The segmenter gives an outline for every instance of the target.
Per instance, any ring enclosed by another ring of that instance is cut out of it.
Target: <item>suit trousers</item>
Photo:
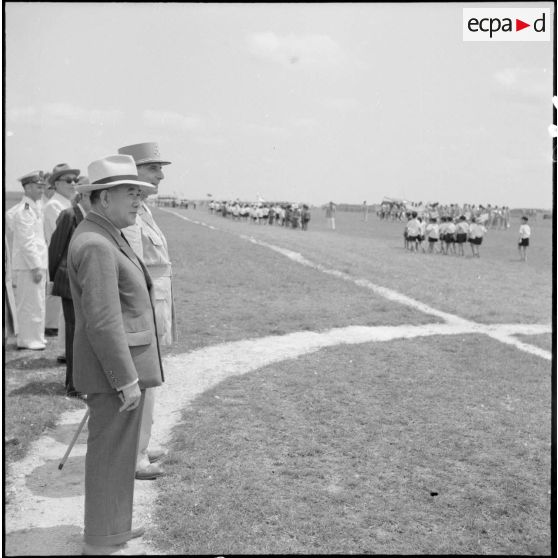
[[[17,346],[23,348],[35,347],[46,343],[44,334],[45,324],[45,299],[46,277],[46,268],[43,272],[43,279],[38,283],[34,283],[31,270],[15,270],[16,282],[15,296],[18,327],[17,340]]]
[[[153,421],[155,398],[155,392],[156,388],[147,388],[145,391],[145,398],[141,421],[140,433],[138,449],[136,470],[140,471],[146,469],[150,463],[147,451],[151,436]]]
[[[173,338],[172,299],[171,277],[157,277],[153,281],[155,292],[155,316],[160,345],[171,346]],[[148,450],[154,418],[155,392],[155,388],[147,388],[144,407],[142,418],[137,461],[137,470],[143,470],[149,466]]]
[[[46,305],[45,324],[45,328],[50,329],[57,329],[59,325],[59,321],[61,310],[61,300],[59,296],[54,296],[51,294],[46,294]],[[52,290],[50,286],[49,291]]]
[[[153,277],[153,285],[155,296],[155,316],[159,341],[160,345],[165,346],[170,346],[173,342],[173,305],[171,276]]]
[[[65,316],[63,308],[63,300],[61,297],[62,304],[60,309],[60,313],[58,323],[58,334],[57,338],[58,348],[58,355],[66,355],[66,335]]]
[[[75,315],[73,303],[72,299],[61,298],[63,314],[65,326],[65,344],[66,366],[66,377],[65,384],[66,392],[74,392],[75,388],[73,384],[73,343],[75,327]],[[59,335],[61,330],[59,328]]]
[[[122,403],[116,392],[112,393],[87,393],[87,402],[90,412],[88,427],[89,431],[85,464],[85,497],[84,542],[93,545],[105,546],[121,544],[129,540],[131,534],[136,457],[138,448],[140,425],[145,395],[143,389],[140,404],[135,410],[118,412]]]

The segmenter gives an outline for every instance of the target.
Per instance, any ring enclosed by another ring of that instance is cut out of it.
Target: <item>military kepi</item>
[[[45,182],[43,171],[37,170],[29,173],[23,176],[18,179],[23,186],[30,183],[35,183],[39,184],[46,185],[46,180]]]
[[[144,143],[140,143],[127,146],[118,149],[118,153],[132,156],[137,166],[138,165],[156,163],[163,165],[171,164],[171,162],[162,159],[160,155],[158,143],[154,142],[148,142]]]

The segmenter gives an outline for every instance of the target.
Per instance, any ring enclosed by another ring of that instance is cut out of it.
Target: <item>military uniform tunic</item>
[[[161,345],[171,345],[176,339],[175,316],[171,282],[172,271],[166,238],[155,222],[147,205],[143,202],[138,211],[135,225],[123,229],[123,233],[134,251],[143,261],[146,266],[153,281],[156,301],[155,312],[159,341]]]
[[[12,267],[16,281],[16,309],[18,325],[17,346],[23,348],[44,348],[45,344],[44,334],[46,277],[48,264],[48,251],[44,236],[43,223],[40,205],[25,195],[21,204],[13,214],[12,218],[13,238]],[[38,283],[34,282],[32,270],[39,269],[42,273],[42,278]]]
[[[175,319],[171,280],[171,263],[169,258],[166,238],[154,221],[151,212],[146,204],[142,202],[137,215],[135,224],[122,230],[135,253],[144,263],[152,279],[155,298],[155,312],[157,331],[160,345],[171,345],[175,338]],[[137,456],[137,471],[147,470],[150,466],[148,455],[148,447],[151,436],[154,412],[155,398],[155,389],[146,389],[145,394]]]

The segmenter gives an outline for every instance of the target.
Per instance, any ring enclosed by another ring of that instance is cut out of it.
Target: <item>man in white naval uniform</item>
[[[45,314],[45,295],[48,260],[47,246],[45,242],[41,209],[37,202],[41,199],[45,184],[41,171],[33,171],[19,179],[25,191],[25,195],[12,217],[13,237],[12,267],[17,288],[15,293],[18,330],[16,338],[18,349],[44,350],[46,346],[44,334]]]
[[[151,212],[145,201],[146,196],[143,194],[135,225],[123,229],[124,234],[135,252],[144,262],[153,281],[156,301],[155,308],[157,331],[160,345],[171,345],[176,338],[174,310],[171,281],[171,265],[166,238],[155,222]],[[164,474],[157,462],[165,455],[162,450],[148,448],[153,420],[155,389],[147,389],[143,411],[135,479],[142,480],[152,480]],[[157,186],[164,177],[162,166],[171,163],[161,159],[157,143],[150,142],[131,145],[118,149],[119,154],[125,154],[133,157],[137,167],[139,180]]]
[[[43,215],[45,239],[48,245],[56,227],[56,222],[60,213],[71,206],[71,201],[75,197],[77,181],[80,173],[79,169],[72,169],[69,165],[62,163],[55,166],[49,178],[49,182],[54,193],[43,206]],[[46,282],[49,286],[46,303],[45,327],[47,331],[58,329],[58,361],[65,362],[65,325],[60,297],[51,295],[52,283]]]

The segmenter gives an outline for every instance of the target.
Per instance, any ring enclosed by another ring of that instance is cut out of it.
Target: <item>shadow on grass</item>
[[[35,468],[32,473],[27,476],[26,481],[27,488],[34,494],[42,497],[55,498],[62,498],[80,496],[84,495],[84,482],[85,456],[71,457],[67,460],[62,470],[58,469],[62,454],[58,460],[49,460],[41,466]]]
[[[55,427],[45,431],[44,433],[60,443],[67,445],[69,444],[78,428],[79,422],[77,422],[70,424],[56,424]],[[87,423],[82,430],[76,441],[76,444],[87,444],[88,430]],[[84,404],[84,411],[85,413],[86,404]]]
[[[25,395],[65,395],[66,391],[63,382],[32,381],[20,387],[9,392],[8,396]]]
[[[51,359],[43,357],[35,358],[27,356],[22,356],[5,362],[5,367],[12,368],[18,370],[28,370],[48,368],[66,366],[57,362],[56,359]]]

